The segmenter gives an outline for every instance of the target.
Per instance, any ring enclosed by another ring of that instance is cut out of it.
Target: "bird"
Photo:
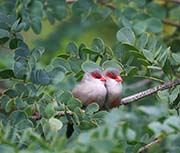
[[[92,70],[85,72],[85,73],[81,81],[76,85],[72,91],[72,93],[74,97],[79,99],[85,107],[90,104],[95,102],[99,105],[100,109],[104,106],[105,99],[106,97],[107,91],[105,87],[105,83],[106,79],[104,75],[103,76],[103,71],[99,69],[92,69]]]
[[[122,94],[122,86],[121,82],[123,81],[120,75],[118,70],[114,68],[108,68],[104,71],[104,75],[106,78],[105,86],[107,91],[107,94],[104,107],[106,108],[104,109],[111,109],[115,107],[118,107],[120,103]]]

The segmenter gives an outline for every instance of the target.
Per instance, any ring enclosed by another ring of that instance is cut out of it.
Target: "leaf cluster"
[[[170,5],[160,4],[155,1],[120,1],[108,1],[80,0],[72,2],[55,0],[30,0],[26,1],[22,0],[12,1],[3,1],[0,7],[3,13],[0,13],[0,47],[3,52],[5,48],[13,53],[13,61],[11,66],[0,67],[0,88],[2,83],[5,87],[0,97],[0,146],[1,152],[74,152],[137,152],[140,147],[158,138],[164,142],[148,151],[171,152],[180,150],[178,145],[180,126],[179,118],[171,108],[179,112],[180,104],[179,96],[180,92],[179,86],[171,88],[167,90],[158,92],[155,96],[144,100],[144,105],[124,106],[114,109],[109,112],[105,111],[99,111],[99,106],[93,103],[83,110],[81,102],[73,97],[71,91],[74,86],[82,77],[85,72],[95,68],[105,69],[109,67],[115,67],[120,71],[123,78],[124,96],[138,91],[137,87],[134,87],[133,91],[128,88],[129,84],[136,82],[141,79],[146,79],[150,80],[149,86],[151,86],[178,78],[180,74],[180,55],[173,43],[179,39],[177,27],[175,28],[165,36],[163,31],[166,30],[162,22],[165,17],[172,18],[176,21],[180,17],[175,15],[180,10],[174,5]],[[107,45],[101,38],[96,38],[92,40],[91,45],[81,44],[71,41],[68,44],[65,51],[59,53],[57,57],[53,58],[49,64],[45,65],[41,63],[42,56],[46,53],[44,47],[35,47],[32,50],[23,38],[21,33],[23,30],[28,31],[30,27],[37,34],[41,33],[42,24],[42,20],[47,19],[52,25],[57,20],[61,22],[70,18],[76,18],[79,17],[81,22],[88,25],[89,23],[93,24],[105,20],[112,20],[114,24],[119,29],[116,34],[116,42],[111,46]],[[74,131],[70,138],[67,138],[68,128],[69,124],[73,126]],[[145,88],[143,84],[140,89]],[[166,41],[170,38],[171,42]],[[12,8],[10,12],[9,7]]]

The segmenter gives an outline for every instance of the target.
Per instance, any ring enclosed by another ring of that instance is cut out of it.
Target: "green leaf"
[[[16,128],[19,130],[23,130],[33,128],[33,124],[32,121],[31,121],[28,119],[23,119],[25,120],[21,120],[17,125],[16,123]]]
[[[100,55],[100,53],[91,49],[87,48],[83,48],[82,51],[89,54]]]
[[[171,18],[179,20],[180,18],[180,9],[177,5],[177,7],[173,7],[170,11],[169,15],[170,17]]]
[[[127,53],[125,49],[125,47],[122,43],[118,43],[115,47],[115,49],[113,49],[113,53],[114,53],[116,59],[119,60],[123,61],[124,58],[125,60],[126,53]],[[112,56],[113,56],[113,55],[112,54]]]
[[[82,120],[80,123],[80,129],[85,130],[86,130],[97,127],[97,124],[94,122],[92,122],[88,120]]]
[[[164,6],[157,3],[154,3],[152,2],[148,4],[146,9],[147,9],[148,14],[151,16],[162,19],[165,18],[166,14],[165,7]]]
[[[17,124],[23,120],[26,120],[27,119],[27,115],[22,111],[15,111],[11,113],[9,117],[9,121],[13,124],[11,125],[16,125]]]
[[[67,104],[68,101],[72,98],[72,94],[68,91],[64,91],[60,97],[61,104],[62,103]]]
[[[180,64],[180,54],[176,53],[173,53],[171,54],[173,59],[179,64]]]
[[[178,132],[180,131],[180,123],[179,116],[170,116],[169,118],[165,120],[164,124],[169,126]]]
[[[6,152],[11,153],[15,153],[16,152],[15,149],[15,147],[14,149],[12,145],[12,147],[6,144],[0,144],[0,147],[1,153],[8,153]]]
[[[166,63],[168,57],[169,51],[170,53],[170,48],[165,49],[167,50],[163,50],[163,52],[159,57],[158,61],[160,62],[162,67],[164,67]]]
[[[153,118],[157,118],[155,117],[159,118],[167,115],[167,109],[160,109],[164,106],[161,105],[158,105],[158,107],[152,106],[139,106],[141,107],[137,108],[146,114],[152,117]]]
[[[16,38],[12,39],[11,39],[9,43],[9,47],[12,49],[16,49],[18,47],[18,43],[20,40]]]
[[[41,18],[43,14],[42,15],[43,11],[43,5],[41,1],[33,1],[31,4],[30,14],[32,18],[36,17],[40,19]]]
[[[122,28],[118,31],[116,36],[118,40],[119,41],[123,43],[129,44],[132,45],[135,43],[135,37],[134,33],[130,28],[124,27]]]
[[[27,23],[22,22],[19,24],[18,25],[15,30],[17,31],[15,32],[19,32],[23,30],[24,28],[25,30],[26,24]]]
[[[15,60],[19,60],[20,57],[25,58],[27,58],[29,54],[29,49],[27,45],[23,42],[19,42],[18,44],[18,48],[15,50],[15,54],[14,58]]]
[[[70,69],[70,64],[67,62],[69,61],[61,57],[58,57],[54,59],[53,60],[51,64],[52,65],[55,67],[59,67],[59,66],[64,68],[67,70],[65,71],[70,71],[71,67]]]
[[[0,44],[2,44],[6,43],[9,39],[10,35],[9,31],[2,29],[0,29]]]
[[[37,90],[35,84],[30,84],[29,82],[26,86],[29,93],[29,96],[32,97],[36,96],[37,92]]]
[[[47,106],[46,106],[44,111],[45,111],[48,117],[50,117],[54,116],[56,112],[54,108],[54,104],[52,103],[48,103]]]
[[[6,112],[10,112],[15,104],[13,99],[9,100],[6,104],[5,110]]]
[[[34,17],[31,22],[31,25],[32,29],[36,34],[40,34],[42,27],[41,21],[38,17],[36,18]]]
[[[34,48],[31,53],[31,56],[33,56],[35,60],[35,62],[38,62],[40,58],[41,58],[45,50],[43,47],[36,47],[38,48]]]
[[[96,103],[91,103],[93,104],[89,104],[86,109],[85,111],[87,115],[88,114],[91,115],[99,110],[99,105]]]
[[[82,105],[82,104],[79,100],[74,98],[70,98],[67,102],[67,106],[70,110],[74,110],[75,108],[83,106]]]
[[[77,46],[74,42],[70,42],[67,46],[66,51],[67,53],[75,57],[78,57],[79,55],[79,51]]]
[[[82,108],[78,107],[73,110],[73,111],[78,117],[78,121],[79,119],[82,120],[85,116],[85,112],[80,109]]]
[[[68,15],[68,13],[65,6],[63,5],[57,5],[54,9],[55,14],[54,15],[58,20],[62,20],[64,18]],[[60,12],[62,13],[59,13]]]
[[[9,31],[10,28],[9,27],[8,23],[1,21],[1,18],[0,21],[0,29],[3,29]]]
[[[50,118],[49,121],[50,126],[52,130],[57,132],[59,130],[63,127],[63,123],[59,120],[55,118]]]
[[[152,122],[147,126],[155,133],[155,137],[156,135],[157,137],[161,135],[161,133],[163,130],[163,125],[160,123],[156,121]]]
[[[127,50],[135,51],[140,52],[136,47],[129,44],[123,44]]]
[[[79,55],[80,59],[86,60],[87,59],[87,55],[85,51],[82,50],[87,47],[86,46],[86,45],[82,43],[79,45]]]
[[[112,150],[114,146],[113,141],[109,140],[99,140],[101,141],[97,140],[93,140],[95,141],[91,141],[90,144],[91,148],[92,146],[101,152],[111,152],[111,150]],[[99,147],[100,146],[102,147]]]
[[[21,79],[25,77],[27,68],[27,63],[25,59],[21,58],[19,60],[14,63],[14,73],[16,77],[17,78]]]
[[[42,85],[48,85],[50,82],[50,78],[48,73],[44,70],[38,69],[40,70],[33,70],[31,73],[31,81],[34,83]]]
[[[46,14],[48,21],[52,24],[56,23],[55,22],[55,19],[53,13],[50,11],[46,10]]]
[[[171,104],[172,103],[176,100],[176,97],[177,99],[179,92],[180,94],[179,88],[174,88],[171,93],[169,99]]]
[[[57,84],[63,80],[65,76],[65,72],[66,70],[62,67],[58,66],[60,67],[56,67],[51,71],[49,72],[49,76],[53,84]]]
[[[168,101],[170,95],[168,91],[166,90],[162,91],[158,91],[158,93],[157,93],[160,99],[165,102],[169,102]]]
[[[13,71],[11,70],[5,69],[7,70],[0,71],[0,78],[4,79],[15,78]]]
[[[27,97],[29,93],[28,89],[25,85],[24,83],[19,83],[15,84],[15,89],[18,95],[20,96],[21,95],[23,97]]]
[[[143,50],[143,53],[146,58],[151,62],[153,62],[154,58],[152,52],[147,50]]]
[[[6,95],[3,95],[0,99],[1,108],[4,109],[5,109],[7,103],[10,99],[10,97]]]
[[[15,104],[18,109],[24,109],[28,107],[28,104],[24,101],[21,99],[17,97],[15,100]]]
[[[19,60],[19,57],[23,57],[24,59],[27,58],[28,54],[29,56],[29,51],[21,48],[17,48],[19,49],[16,49],[14,58],[15,60]]]
[[[138,40],[138,45],[137,43],[138,49],[142,50],[143,49],[144,49],[148,41],[148,34],[146,33],[142,33]]]
[[[2,29],[0,29],[0,39],[3,38],[7,38],[8,37],[9,38],[10,37],[10,33],[6,30]]]
[[[11,29],[12,31],[16,31],[16,29],[20,21],[20,19],[17,20],[12,24]]]
[[[148,30],[151,32],[158,33],[162,31],[163,29],[163,25],[161,21],[161,20],[155,18],[151,18],[147,20],[146,21],[148,26]]]
[[[105,46],[103,40],[99,38],[95,38],[92,43],[91,45],[92,49],[100,53],[104,53],[105,49]]]
[[[126,132],[126,136],[129,142],[130,141],[131,141],[135,140],[136,136],[136,135],[135,131],[130,128],[127,128]]]
[[[68,61],[72,71],[75,72],[75,73],[80,71],[82,62],[84,61],[79,59],[78,59],[74,57],[72,57],[68,59]]]
[[[139,35],[145,32],[146,32],[147,26],[146,22],[142,21],[137,21],[133,26],[133,28],[136,34]]]
[[[100,10],[99,14],[103,17],[101,18],[106,18],[111,14],[112,10],[110,8],[106,7],[107,8],[102,8],[104,9]]]
[[[71,57],[69,56],[71,55],[65,54],[61,54],[56,57],[59,57],[66,60]]]
[[[11,98],[13,98],[19,95],[17,94],[16,90],[12,89],[9,89],[7,90],[3,93],[7,95]]]
[[[105,116],[106,115],[109,113],[106,111],[100,111],[98,112],[92,115],[94,116],[91,117],[96,118],[103,119]]]
[[[130,66],[126,68],[126,72],[129,76],[133,75],[137,75],[138,71],[137,67],[133,66]]]
[[[101,69],[101,67],[97,64],[95,62],[88,61],[84,62],[81,66],[82,70],[85,72],[90,71],[94,69]]]
[[[119,70],[119,72],[122,72],[123,70],[122,63],[121,65],[115,60],[109,60],[105,61],[102,65],[102,66],[104,69],[111,68],[117,68],[115,69]]]
[[[2,21],[6,23],[9,23],[9,19],[7,15],[1,12],[0,13],[0,21]]]
[[[148,69],[161,70],[162,70],[162,68],[157,66],[147,66]]]

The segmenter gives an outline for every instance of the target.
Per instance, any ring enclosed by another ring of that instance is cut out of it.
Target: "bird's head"
[[[107,68],[104,72],[104,74],[106,78],[107,79],[113,81],[117,81],[115,82],[121,83],[123,81],[118,70],[114,68]]]
[[[99,82],[97,81],[104,82],[106,81],[106,79],[104,75],[102,70],[98,69],[93,69],[93,70],[86,72],[83,79],[86,80],[90,81],[94,81]]]

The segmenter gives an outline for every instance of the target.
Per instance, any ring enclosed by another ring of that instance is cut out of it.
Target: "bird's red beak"
[[[102,81],[106,81],[106,78],[103,76],[102,75],[100,80]]]
[[[122,82],[123,81],[121,77],[119,76],[117,76],[115,80],[118,82]]]

